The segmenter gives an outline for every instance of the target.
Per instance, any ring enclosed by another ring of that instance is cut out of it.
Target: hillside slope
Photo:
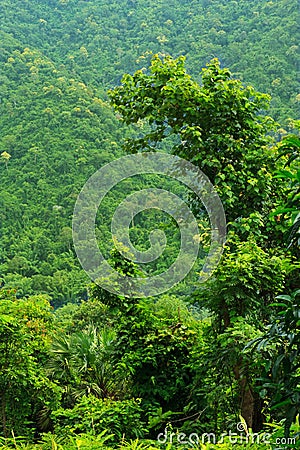
[[[9,159],[2,158],[0,166],[1,186],[0,211],[0,279],[2,284],[18,288],[19,296],[40,292],[50,293],[55,305],[84,296],[86,279],[72,250],[71,218],[76,197],[87,178],[105,163],[120,155],[122,140],[130,133],[119,122],[106,102],[106,89],[118,84],[124,72],[132,72],[148,63],[149,52],[163,52],[186,56],[188,71],[197,78],[203,66],[213,57],[217,57],[242,80],[273,96],[270,113],[286,127],[289,117],[295,118],[297,111],[297,84],[296,73],[297,51],[297,0],[260,1],[206,0],[181,1],[113,0],[109,2],[102,0],[83,1],[79,0],[3,0],[0,13],[0,153],[7,152]]]
[[[120,154],[117,142],[121,142],[125,133],[110,109],[91,88],[69,76],[65,70],[59,68],[37,50],[24,49],[17,41],[2,33],[2,43],[6,44],[1,54],[1,101],[0,106],[1,126],[0,149],[10,155],[8,162],[2,157],[0,168],[1,184],[0,213],[0,257],[2,282],[18,289],[19,295],[41,292],[51,293],[56,304],[63,300],[70,300],[84,292],[83,274],[71,249],[72,236],[71,221],[75,200],[86,179],[102,165]]]
[[[183,54],[187,56],[187,68],[194,76],[198,76],[202,67],[213,57],[218,57],[224,66],[228,67],[245,82],[253,84],[256,89],[271,94],[273,98],[271,112],[273,117],[284,122],[287,118],[296,116],[298,87],[297,83],[298,31],[297,23],[299,16],[297,0],[279,0],[275,2],[263,0],[196,0],[190,1],[174,0],[170,1],[122,0],[92,0],[88,1],[74,0],[34,0],[20,1],[4,0],[0,13],[0,22],[4,31],[10,33],[24,45],[39,49],[56,63],[65,65],[69,73],[77,73],[84,82],[107,88],[119,83],[121,77],[124,72],[132,72],[143,65],[142,59],[145,52],[166,52],[176,56]]]

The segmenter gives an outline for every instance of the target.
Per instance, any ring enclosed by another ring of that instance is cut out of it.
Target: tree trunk
[[[240,389],[241,401],[240,408],[242,417],[245,419],[248,429],[250,429],[250,427],[253,432],[257,432],[261,430],[263,426],[264,418],[262,412],[262,402],[260,398],[252,389],[248,382],[247,377],[241,375],[240,373],[241,363],[240,363],[234,367],[234,374],[236,379],[239,383]]]

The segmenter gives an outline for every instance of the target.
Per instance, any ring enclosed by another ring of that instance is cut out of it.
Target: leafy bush
[[[145,425],[141,418],[142,411],[139,399],[134,399],[119,401],[108,399],[101,400],[91,395],[82,397],[73,409],[65,409],[61,408],[51,414],[54,422],[54,429],[56,434],[60,436],[65,436],[71,433],[88,433],[94,435],[101,434],[106,430],[114,436],[110,438],[110,442],[119,442],[124,435],[128,439],[134,439],[140,437],[147,432]]]

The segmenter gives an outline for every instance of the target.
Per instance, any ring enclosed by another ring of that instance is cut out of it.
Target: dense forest
[[[103,0],[2,0],[0,12],[0,167],[1,183],[0,210],[0,448],[53,449],[187,449],[236,448],[271,449],[300,447],[300,283],[299,266],[300,190],[299,85],[297,78],[299,51],[298,6],[296,0],[261,1],[207,0],[178,1]],[[86,181],[103,166],[122,157],[150,151],[173,155],[190,162],[207,176],[221,200],[227,220],[227,234],[222,258],[205,284],[198,280],[210,246],[209,219],[200,200],[182,184],[157,172],[121,181],[107,196],[95,221],[98,246],[116,272],[129,278],[160,276],[179,255],[182,225],[157,207],[157,187],[171,191],[190,207],[201,231],[194,237],[200,246],[197,262],[189,274],[165,292],[150,297],[107,290],[103,281],[93,282],[81,266],[74,247],[72,225],[75,202]],[[112,216],[118,204],[132,193],[152,188],[146,207],[130,221],[130,240],[141,253],[149,250],[149,232],[157,228],[164,232],[167,244],[162,256],[146,265],[134,260],[111,233]]]

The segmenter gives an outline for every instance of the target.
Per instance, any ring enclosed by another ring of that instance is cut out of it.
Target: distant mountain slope
[[[55,305],[84,296],[86,279],[72,250],[71,218],[76,197],[87,178],[102,165],[120,154],[120,144],[130,130],[122,127],[105,101],[107,89],[119,83],[124,72],[131,72],[147,64],[149,52],[168,52],[175,55],[186,54],[188,70],[198,78],[201,68],[215,55],[245,82],[273,95],[271,114],[284,123],[290,117],[296,117],[297,95],[297,0],[260,1],[206,0],[158,0],[154,1],[138,0],[47,0],[2,0],[0,12],[0,153],[8,154],[8,159],[2,158],[0,166],[1,189],[0,204],[0,283],[19,288],[19,295],[41,292],[50,293]]]
[[[94,91],[81,82],[69,77],[68,73],[36,50],[26,48],[10,37],[1,32],[2,50],[1,54],[0,153],[6,152],[10,157],[7,162],[2,156],[0,167],[1,186],[0,207],[0,277],[7,286],[17,287],[20,295],[41,292],[51,293],[55,304],[84,295],[84,275],[71,249],[72,236],[71,221],[75,199],[87,178],[104,164],[120,154],[119,145],[126,133],[115,118],[111,110],[97,95]]]
[[[116,118],[110,107],[98,96],[99,92],[81,81],[76,73],[72,77],[65,67],[55,63],[39,51],[22,45],[19,41],[4,32],[0,31],[2,47],[0,58],[0,174],[1,184],[0,207],[0,286],[17,289],[18,296],[45,293],[49,295],[54,306],[70,301],[75,301],[86,296],[86,286],[90,281],[81,268],[72,245],[72,218],[75,201],[82,187],[89,177],[105,164],[122,155],[121,145],[123,140],[132,133],[131,129],[122,125]],[[111,216],[116,200],[127,192],[132,193],[130,181],[123,184],[106,200],[97,220],[99,240],[99,245],[105,246],[111,238],[110,229]],[[136,241],[147,241],[147,234],[142,240],[142,232],[134,229]],[[168,227],[166,234],[174,235],[175,230]]]
[[[191,73],[197,76],[202,68],[212,57],[216,56],[245,82],[253,84],[257,89],[271,94],[273,98],[271,113],[275,118],[284,121],[289,117],[296,118],[298,89],[297,78],[297,62],[299,47],[299,30],[297,24],[299,13],[297,0],[279,0],[275,1],[257,0],[170,0],[111,0],[92,0],[88,1],[74,0],[4,0],[2,4],[0,15],[1,29],[15,36],[23,45],[38,49],[58,64],[64,64],[69,73],[76,73],[88,84],[107,87],[117,84],[124,72],[131,72],[143,65],[143,59],[138,59],[144,52],[167,52],[175,56],[182,54],[187,55],[187,66]]]

